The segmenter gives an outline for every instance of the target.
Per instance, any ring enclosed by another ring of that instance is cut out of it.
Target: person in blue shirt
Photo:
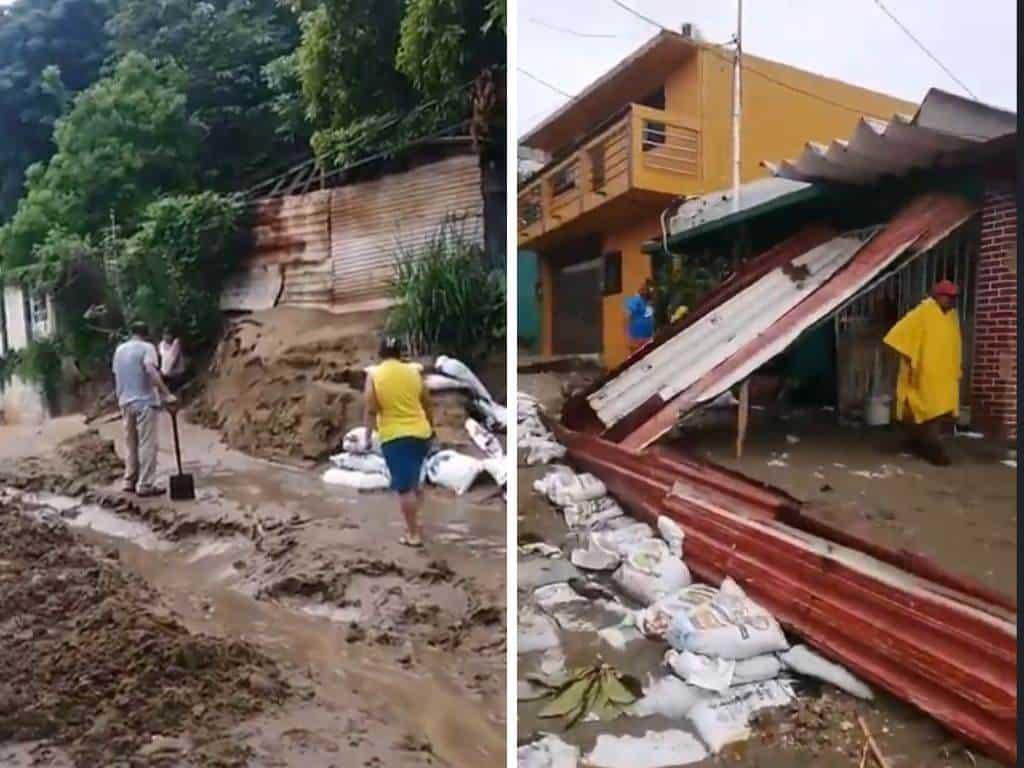
[[[652,281],[647,279],[637,294],[629,298],[626,303],[627,325],[627,334],[629,353],[633,353],[649,341],[654,336],[654,321],[653,286]]]

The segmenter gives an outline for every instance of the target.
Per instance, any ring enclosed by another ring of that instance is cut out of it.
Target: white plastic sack
[[[675,592],[691,583],[691,575],[684,562],[670,553],[667,543],[653,539],[637,543],[627,550],[621,565],[612,576],[612,580],[625,594],[643,605],[648,606],[667,594]]]
[[[479,399],[474,402],[485,416],[485,420],[489,429],[502,432],[507,431],[507,410],[505,406],[487,399]]]
[[[463,382],[468,385],[479,398],[486,401],[494,401],[484,385],[471,369],[459,360],[441,355],[435,362],[435,369],[450,377]]]
[[[387,476],[376,473],[369,473],[337,468],[327,470],[322,476],[323,482],[334,485],[339,485],[363,491],[383,490],[390,487],[390,480]]]
[[[443,450],[426,459],[425,466],[427,479],[432,483],[452,490],[458,495],[464,494],[474,483],[484,469],[483,461],[461,454],[453,450]]]
[[[366,427],[357,427],[348,431],[343,438],[342,447],[344,452],[353,453],[365,453],[369,452],[373,453],[380,454],[380,444],[378,435],[375,430],[372,434],[371,444],[368,452],[366,445]]]
[[[663,639],[672,625],[677,614],[693,612],[699,607],[710,603],[718,595],[718,590],[705,584],[693,584],[663,597],[639,613],[637,624],[646,636],[652,639]]]
[[[471,387],[464,382],[459,380],[442,374],[433,373],[425,376],[423,381],[429,392],[453,391],[472,391]]]
[[[695,704],[688,714],[702,740],[710,749],[712,753],[717,753],[729,743],[744,740],[750,736],[749,725],[750,716],[760,710],[788,705],[793,699],[792,689],[782,681],[773,680],[733,687],[723,694],[704,697]]]
[[[381,455],[370,453],[353,453],[343,452],[330,457],[331,464],[340,469],[344,469],[367,473],[383,474],[389,478],[390,474],[385,459]]]
[[[536,417],[539,412],[543,410],[538,401],[534,397],[518,391],[516,399],[517,415],[517,422],[521,424],[526,419],[530,417]]]
[[[472,418],[466,418],[465,427],[472,441],[485,455],[491,458],[500,458],[504,457],[504,448],[502,441]]]
[[[770,680],[777,678],[782,670],[782,663],[777,656],[770,654],[765,654],[736,662],[732,684],[735,686]]]
[[[491,458],[485,459],[481,462],[484,470],[491,476],[496,484],[501,487],[505,486],[507,482],[507,463],[505,457],[499,458]]]
[[[549,493],[549,499],[558,506],[563,507],[571,504],[594,500],[606,496],[607,492],[606,488],[600,480],[591,474],[585,473],[568,477],[561,477]]]
[[[548,497],[556,485],[564,482],[563,478],[574,476],[575,472],[569,467],[562,465],[552,465],[551,469],[542,477],[534,482],[533,487],[536,492],[546,497]]]
[[[570,556],[571,563],[581,569],[600,571],[612,570],[620,564],[619,555],[597,547],[579,548],[573,550]]]
[[[557,623],[549,617],[535,610],[523,607],[518,613],[517,642],[517,654],[522,654],[553,649],[558,647],[560,643]]]
[[[523,446],[523,441],[533,438],[554,439],[551,432],[537,416],[529,416],[519,423],[517,432],[518,436],[519,444]]]
[[[596,546],[619,555],[621,557],[638,542],[653,539],[653,531],[648,524],[637,522],[633,522],[620,528],[596,531],[590,534],[590,547]],[[630,518],[622,517],[615,520],[630,520]]]
[[[624,515],[623,510],[611,496],[605,496],[597,499],[568,504],[563,508],[566,524],[573,529],[584,529],[591,530],[599,528],[609,521]]]
[[[552,735],[546,735],[538,741],[518,747],[517,752],[517,768],[577,768],[580,755],[580,749],[566,743],[556,736]]]
[[[566,447],[553,440],[545,439],[535,439],[529,441],[526,446],[520,440],[520,447],[524,447],[529,449],[526,458],[526,464],[530,466],[541,464],[547,464],[553,461],[564,458],[567,452]]]
[[[683,558],[683,549],[684,533],[681,527],[673,520],[665,516],[659,516],[657,520],[657,526],[661,536],[669,546],[669,551],[676,557]]]
[[[866,700],[873,700],[873,693],[869,687],[843,667],[826,659],[805,645],[796,645],[779,657],[785,666],[797,673],[825,681],[854,696]]]
[[[676,650],[686,650],[707,656],[739,660],[787,650],[789,646],[779,625],[772,615],[748,597],[733,580],[726,577],[717,595],[712,601],[691,611],[677,613],[665,638]]]
[[[587,764],[596,768],[665,768],[685,765],[702,761],[707,757],[707,751],[694,736],[682,730],[668,730],[661,732],[648,731],[641,737],[599,734],[594,748],[586,757]]]
[[[666,653],[664,661],[673,673],[690,685],[717,693],[722,693],[732,685],[736,665],[736,661],[718,658],[714,659],[685,651],[681,652],[669,649]]]
[[[683,719],[703,695],[700,690],[671,675],[658,678],[650,678],[644,688],[644,696],[629,707],[629,714],[636,717],[660,715],[673,720]]]

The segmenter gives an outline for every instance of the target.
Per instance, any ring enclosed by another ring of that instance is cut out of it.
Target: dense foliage
[[[397,259],[393,295],[399,301],[387,319],[391,331],[404,337],[410,350],[417,355],[440,353],[450,354],[471,363],[481,362],[491,352],[504,346],[506,335],[506,289],[503,270],[491,271],[484,265],[480,246],[466,236],[456,222],[451,221],[442,226],[425,244],[403,247]]]

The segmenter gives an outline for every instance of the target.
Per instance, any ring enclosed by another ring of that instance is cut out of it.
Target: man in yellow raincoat
[[[940,432],[942,421],[958,415],[962,369],[962,345],[958,317],[955,311],[958,289],[951,281],[943,280],[935,285],[930,296],[903,317],[886,335],[884,342],[901,356],[895,403],[896,418],[911,426],[911,448],[934,464],[947,465],[951,462],[941,445]]]

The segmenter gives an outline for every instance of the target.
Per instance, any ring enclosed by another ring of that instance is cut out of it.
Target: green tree
[[[281,76],[298,44],[300,32],[295,14],[275,0],[160,0],[121,0],[119,10],[107,25],[117,53],[139,52],[154,60],[173,60],[184,73],[187,110],[204,131],[200,154],[203,186],[226,192],[236,190],[292,164],[303,153],[309,137],[304,125],[291,115],[286,123],[279,118],[281,104],[296,97],[297,81]]]
[[[195,190],[198,168],[198,129],[185,110],[184,75],[173,63],[158,64],[135,52],[124,57],[110,76],[101,80],[76,97],[71,112],[57,121],[54,133],[56,152],[46,164],[37,164],[27,171],[27,195],[22,199],[12,220],[0,230],[0,246],[5,270],[23,267],[35,262],[35,249],[43,244],[54,230],[85,237],[96,236],[113,217],[123,229],[131,232],[143,208],[166,192]]]
[[[0,223],[12,214],[23,192],[24,174],[31,164],[47,160],[55,150],[51,138],[54,123],[63,112],[70,96],[85,89],[99,77],[103,63],[111,51],[105,25],[112,12],[113,0],[16,0],[11,5],[0,7],[0,163]]]

